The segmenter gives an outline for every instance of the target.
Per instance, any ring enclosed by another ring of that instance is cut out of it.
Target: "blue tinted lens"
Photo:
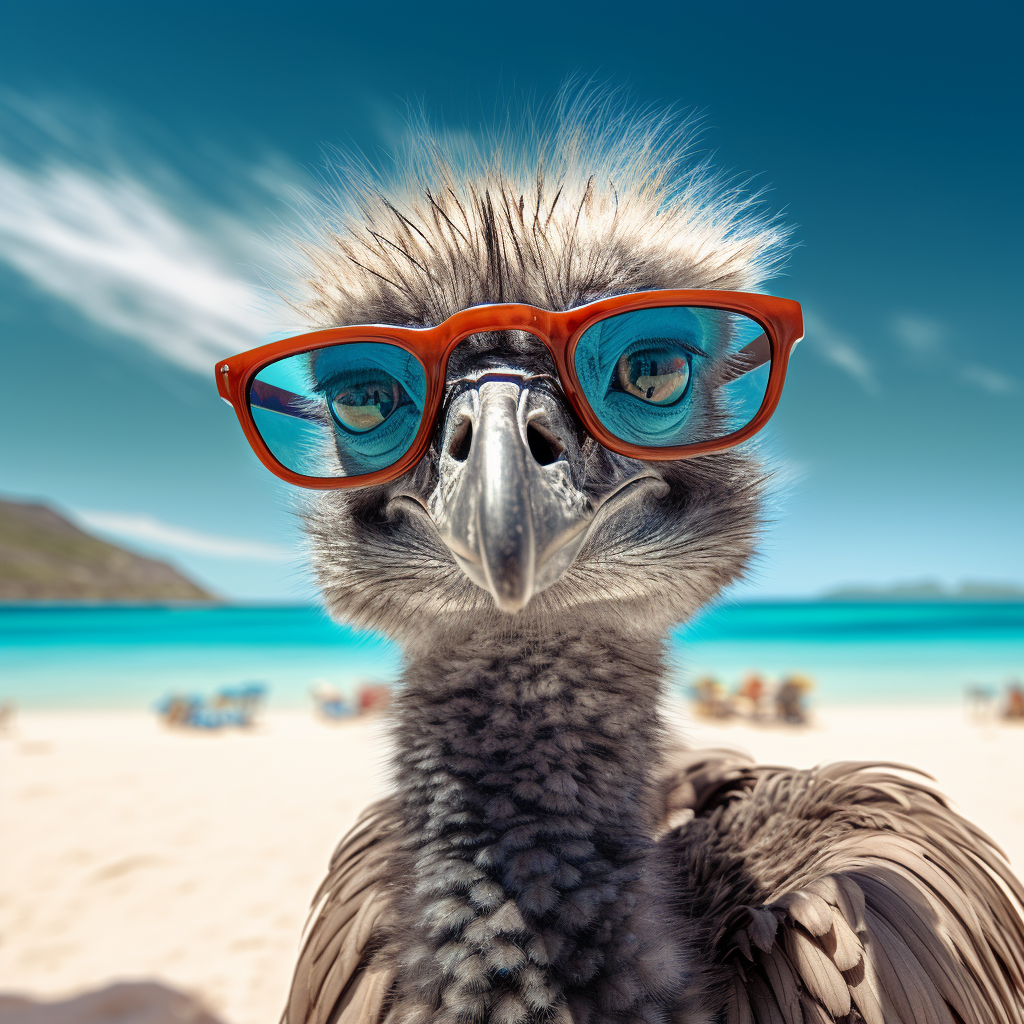
[[[574,368],[587,401],[605,428],[621,440],[648,447],[668,447],[718,438],[744,427],[753,418],[765,397],[771,362],[770,345],[759,324],[739,314],[695,307],[664,307],[627,312],[606,318],[589,327],[579,339],[574,354]]]
[[[258,431],[274,456],[289,470],[306,476],[325,477],[362,475],[388,468],[409,451],[419,428],[426,397],[426,373],[417,359],[399,347],[381,342],[368,342],[327,347],[290,356],[269,365],[257,373],[250,390],[250,406]]]

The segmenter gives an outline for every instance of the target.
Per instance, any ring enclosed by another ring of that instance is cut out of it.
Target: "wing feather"
[[[947,974],[941,961],[936,955],[931,945],[931,926],[913,902],[912,893],[907,900],[901,891],[901,883],[891,884],[887,893],[871,879],[863,878],[862,883],[866,891],[872,892],[872,904],[879,908],[878,913],[900,936],[909,948],[912,955],[924,968],[928,977],[933,980],[942,997],[966,1023],[977,1019],[970,1003],[970,996],[957,974]]]
[[[919,1021],[925,1024],[953,1024],[947,1008],[944,1017],[940,1017],[932,997],[932,981],[926,976],[905,945],[869,908],[866,912],[870,940],[865,949],[876,968],[883,989],[902,1020],[909,1023]]]
[[[1024,891],[994,842],[952,810],[942,796],[924,781],[895,773],[909,770],[895,764],[842,762],[807,771],[753,764],[742,756],[722,751],[680,751],[661,785],[663,831],[658,845],[676,869],[676,906],[715,952],[704,984],[717,991],[730,1023],[811,1024],[863,1021],[867,1024],[1024,1024]]]
[[[792,1020],[801,1021],[800,1017],[787,1019],[778,1005],[774,992],[767,983],[757,976],[753,976],[748,981],[746,994],[748,998],[749,1008],[756,1024],[789,1024]]]
[[[804,1024],[831,1024],[833,1018],[829,1015],[821,1005],[804,994],[801,994],[800,1001],[800,1006]]]
[[[883,993],[871,958],[865,956],[862,948],[861,961],[857,968],[844,974],[850,987],[852,1001],[864,1019],[865,1024],[885,1024],[887,1020],[893,1024],[897,1024],[897,1017],[888,1000]]]
[[[753,1019],[748,998],[739,978],[734,977],[727,995],[728,999],[726,1016],[727,1024],[753,1024]]]
[[[826,902],[809,889],[804,889],[785,894],[775,901],[777,906],[786,910],[793,919],[804,927],[811,935],[820,936],[828,932],[832,927],[833,912]]]
[[[863,951],[859,940],[841,913],[833,913],[831,931],[825,934],[823,944],[826,951],[832,958],[838,969],[843,973],[855,969],[862,961]]]
[[[763,960],[764,975],[774,996],[780,1010],[785,1020],[798,1020],[800,1016],[800,991],[796,973],[781,946],[776,946]]]
[[[384,1004],[393,979],[393,972],[385,970],[377,970],[367,969],[348,988],[343,997],[338,1001],[334,1013],[334,1024],[361,1024],[378,1020],[381,1015],[381,1008]]]
[[[370,1024],[382,1018],[393,976],[388,969],[373,960],[390,917],[390,884],[400,841],[400,819],[392,802],[383,800],[369,808],[335,850],[327,876],[316,895],[281,1024]]]
[[[789,954],[795,976],[799,978],[810,994],[834,1016],[842,1016],[850,1012],[851,998],[849,988],[841,972],[825,951],[797,926],[783,930],[783,944]]]

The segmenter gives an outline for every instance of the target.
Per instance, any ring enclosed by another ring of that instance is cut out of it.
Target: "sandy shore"
[[[274,713],[253,733],[204,734],[168,732],[142,713],[22,713],[0,745],[0,991],[51,1000],[124,980],[151,979],[197,995],[216,1015],[232,1024],[275,1024],[282,1006],[308,904],[335,843],[363,806],[386,788],[381,727],[360,722],[327,727],[300,713]],[[883,759],[912,763],[932,773],[958,806],[1001,844],[1021,872],[1024,867],[1024,728],[968,724],[961,710],[859,710],[823,712],[813,727],[804,730],[676,721],[694,744],[739,747],[767,762],[809,766],[827,759]]]

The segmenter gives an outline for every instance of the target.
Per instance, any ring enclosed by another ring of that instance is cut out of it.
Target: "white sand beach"
[[[50,1000],[98,989],[117,981],[154,980],[196,996],[213,1014],[230,1024],[275,1024],[282,1006],[309,902],[334,845],[364,805],[386,789],[384,747],[378,722],[325,725],[302,713],[272,713],[253,731],[204,734],[166,730],[148,714],[127,712],[24,712],[0,741],[0,993]],[[1024,727],[970,724],[961,709],[866,709],[821,711],[814,725],[804,729],[674,720],[694,745],[742,747],[764,762],[809,766],[825,760],[874,759],[903,761],[931,772],[960,809],[994,837],[1020,871],[1024,869]]]

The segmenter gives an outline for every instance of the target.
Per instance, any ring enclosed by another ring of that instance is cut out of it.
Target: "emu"
[[[427,448],[396,478],[313,492],[302,512],[316,578],[333,617],[388,634],[402,645],[406,663],[393,714],[394,792],[369,809],[337,849],[315,900],[283,1024],[588,1024],[727,1021],[766,1024],[1019,1024],[1024,1021],[1024,892],[993,844],[928,785],[878,764],[840,763],[807,770],[758,766],[735,753],[686,749],[670,738],[662,719],[666,634],[743,574],[753,557],[765,501],[766,459],[752,441],[674,459],[629,457],[598,441],[570,400],[549,348],[524,329],[473,332],[451,350]],[[466,158],[423,138],[406,176],[389,187],[355,180],[344,200],[323,202],[314,236],[300,247],[304,315],[313,331],[361,324],[427,329],[488,303],[566,312],[609,297],[670,290],[755,292],[782,264],[788,233],[751,198],[688,162],[685,132],[663,119],[583,108],[518,150],[508,139]],[[363,382],[361,397],[336,399],[356,431],[383,421],[411,395]],[[681,362],[670,371],[645,364],[640,400],[683,386]],[[339,440],[336,479],[354,474]],[[316,421],[317,388],[297,415]]]

